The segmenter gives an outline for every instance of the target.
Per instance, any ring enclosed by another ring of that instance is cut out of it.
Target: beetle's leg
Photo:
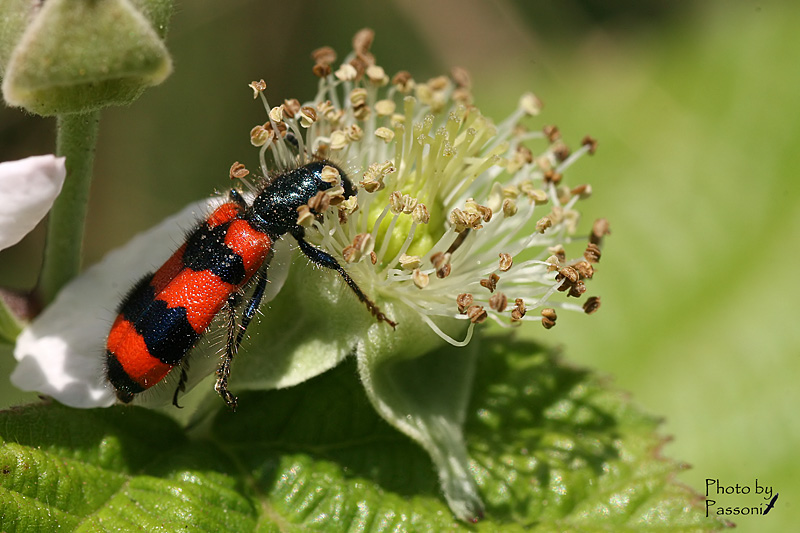
[[[226,348],[215,372],[216,376],[215,390],[231,410],[235,411],[237,404],[237,398],[231,394],[228,388],[228,379],[230,374],[231,364],[233,358],[236,352],[235,340],[237,327],[236,316],[239,301],[239,297],[238,293],[234,293],[228,298],[227,309],[228,313],[227,336]]]
[[[178,383],[174,393],[172,402],[175,407],[179,408],[183,408],[178,402],[178,397],[179,393],[185,392],[185,388],[188,377],[187,371],[189,367],[188,358],[189,357],[185,357],[180,364],[181,368],[181,375]]]
[[[235,350],[237,353],[247,329],[252,319],[259,308],[264,295],[268,280],[267,272],[267,268],[265,267],[260,269],[256,275],[257,277],[255,288],[248,304],[243,314],[238,333],[235,342]]]
[[[361,302],[364,303],[372,315],[379,321],[385,322],[393,328],[395,328],[397,324],[380,311],[379,307],[367,297],[336,259],[322,250],[313,246],[304,240],[303,233],[296,230],[292,232],[298,243],[302,252],[313,262],[320,266],[334,270],[337,272],[356,295]]]
[[[215,389],[229,407],[235,411],[237,404],[237,398],[230,393],[227,382],[230,375],[232,360],[237,353],[246,331],[262,300],[267,285],[267,268],[261,268],[256,275],[256,286],[245,309],[240,325],[236,321],[236,311],[239,306],[239,295],[235,292],[228,300],[229,317],[227,331],[228,333],[225,352],[217,368]]]
[[[232,188],[229,192],[229,201],[233,202],[243,210],[247,209],[247,204],[244,198],[238,190]]]

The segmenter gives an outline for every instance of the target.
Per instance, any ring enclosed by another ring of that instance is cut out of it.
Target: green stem
[[[49,215],[47,239],[42,270],[39,282],[39,290],[44,304],[51,302],[60,289],[79,273],[81,267],[84,229],[95,148],[99,124],[100,111],[93,111],[85,114],[66,114],[58,116],[57,129],[57,155],[66,157],[66,166],[67,174],[64,186]]]
[[[0,295],[0,343],[5,343],[11,345],[13,345],[15,339],[21,331],[21,325],[12,311]]]

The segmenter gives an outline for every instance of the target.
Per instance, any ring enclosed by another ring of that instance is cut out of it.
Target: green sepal
[[[32,18],[36,11],[31,0],[4,0],[0,5],[0,78],[4,75],[5,69],[14,48],[22,36],[29,22]]]
[[[160,35],[165,32],[169,8],[165,1],[140,3],[146,7],[140,12],[129,0],[48,0],[33,18],[11,54],[3,83],[3,94],[8,103],[41,115],[84,113],[112,105],[126,105],[131,103],[148,87],[161,83],[171,73],[171,60]],[[156,24],[156,30],[148,17]]]
[[[168,24],[173,12],[173,0],[130,0],[131,4],[143,14],[149,21],[153,28],[160,38],[165,39],[168,28]]]
[[[386,328],[377,328],[359,344],[357,351],[360,377],[371,403],[387,422],[410,437],[427,451],[436,468],[444,496],[455,515],[463,521],[476,521],[483,515],[483,504],[470,469],[469,458],[462,429],[472,389],[476,362],[480,342],[475,340],[465,347],[457,348],[446,344],[424,324],[406,307],[394,306],[394,315],[400,323],[396,332]]]

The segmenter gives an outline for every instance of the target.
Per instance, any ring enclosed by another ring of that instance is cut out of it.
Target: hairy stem
[[[67,174],[64,186],[49,215],[47,239],[42,270],[39,282],[39,291],[45,304],[51,302],[60,289],[79,273],[81,267],[84,230],[100,114],[98,110],[83,114],[67,114],[58,116],[57,129],[57,155],[66,157],[66,166]]]

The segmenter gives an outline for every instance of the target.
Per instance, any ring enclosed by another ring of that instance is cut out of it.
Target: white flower
[[[5,249],[17,243],[39,223],[50,210],[63,185],[66,174],[65,158],[51,155],[29,157],[18,161],[0,163],[0,249]]]
[[[438,469],[443,490],[453,512],[463,520],[476,520],[482,513],[481,499],[471,473],[462,431],[476,353],[466,349],[459,358],[451,358],[441,348],[442,340],[454,346],[468,345],[476,325],[488,318],[506,327],[534,320],[549,329],[555,325],[557,307],[593,313],[599,307],[599,298],[587,298],[582,307],[566,300],[581,297],[600,257],[599,245],[608,228],[604,219],[596,222],[587,240],[574,237],[579,220],[576,204],[591,194],[591,186],[567,187],[563,175],[582,154],[593,153],[597,143],[587,136],[577,151],[570,152],[553,126],[529,132],[521,124],[527,117],[538,114],[542,104],[531,94],[524,95],[512,115],[496,125],[472,104],[463,71],[419,83],[402,71],[391,80],[372,75],[375,58],[360,43],[371,43],[372,35],[363,31],[354,39],[354,50],[337,70],[326,63],[334,61],[327,48],[317,52],[314,72],[321,78],[316,98],[302,107],[314,111],[315,119],[311,125],[285,114],[251,130],[251,142],[260,147],[262,172],[293,167],[321,156],[339,163],[358,187],[358,193],[312,223],[317,232],[308,232],[310,240],[345,262],[349,273],[398,325],[395,331],[379,323],[337,323],[338,338],[353,338],[362,381],[373,405],[386,420],[425,447]],[[360,317],[358,307],[338,297],[342,292],[314,285],[319,294],[329,294],[328,316]],[[255,386],[264,370],[248,365],[249,386]],[[262,81],[250,84],[269,112]],[[566,249],[583,240],[576,258],[568,258]],[[273,163],[267,163],[267,150],[271,150]]]
[[[600,254],[599,244],[608,227],[603,220],[595,223],[587,243],[574,237],[579,220],[576,204],[591,193],[590,186],[566,187],[563,173],[583,154],[594,151],[595,143],[588,136],[572,154],[553,126],[530,132],[520,124],[542,107],[534,95],[523,95],[515,112],[497,125],[472,106],[465,72],[420,83],[403,71],[390,80],[369,51],[372,33],[363,29],[354,40],[354,51],[334,68],[335,54],[327,47],[314,53],[320,90],[312,102],[285,101],[274,109],[266,102],[264,81],[251,83],[255,96],[262,98],[268,120],[250,130],[251,143],[260,148],[261,171],[266,175],[325,157],[335,162],[358,188],[357,196],[334,198],[324,217],[301,216],[308,240],[335,256],[361,288],[398,327],[376,321],[334,273],[306,267],[307,259],[295,252],[295,264],[284,285],[281,266],[291,261],[278,257],[269,264],[271,296],[283,285],[280,296],[261,308],[265,316],[251,325],[248,340],[236,357],[230,381],[231,390],[282,388],[306,381],[355,353],[362,382],[373,406],[392,425],[417,441],[430,455],[439,473],[443,492],[454,513],[463,520],[478,520],[483,510],[462,434],[477,351],[470,341],[478,324],[488,319],[505,326],[538,321],[548,329],[556,323],[556,308],[595,311],[600,300],[588,298],[582,307],[567,300],[582,297]],[[186,229],[210,207],[191,207],[112,254],[66,287],[53,304],[21,334],[15,354],[20,363],[12,378],[18,387],[43,391],[70,405],[85,407],[111,405],[114,396],[102,377],[104,343],[117,301],[140,275],[155,269],[178,247]],[[190,387],[211,370],[220,345],[212,339],[192,351]],[[160,398],[171,398],[175,381],[151,389]],[[577,250],[577,257],[569,258],[566,250]],[[247,174],[239,164],[236,175]]]

